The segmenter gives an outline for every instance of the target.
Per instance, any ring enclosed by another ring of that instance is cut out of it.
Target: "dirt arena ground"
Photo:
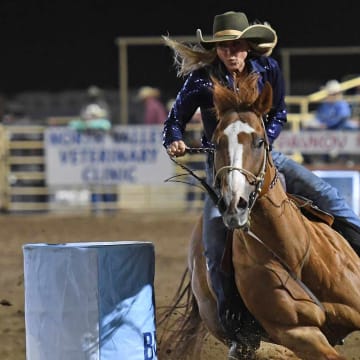
[[[155,288],[156,304],[159,308],[169,303],[179,282],[186,264],[187,248],[190,234],[197,215],[193,213],[165,213],[147,214],[122,211],[112,215],[84,216],[64,215],[14,216],[0,216],[0,244],[1,248],[0,267],[0,360],[25,360],[25,342],[23,268],[22,245],[29,243],[52,243],[106,241],[150,241],[154,243],[156,258]],[[226,359],[226,348],[210,336],[206,341],[204,350],[201,356],[193,360],[217,360]],[[350,360],[360,360],[360,333],[353,333],[347,338],[344,346],[339,347],[339,351]],[[263,344],[258,354],[259,359],[265,360],[276,359],[281,360],[296,359],[290,352],[282,348]]]

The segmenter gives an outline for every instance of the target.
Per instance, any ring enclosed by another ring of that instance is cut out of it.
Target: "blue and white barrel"
[[[55,245],[43,244],[27,244],[23,246],[24,264],[26,342],[26,360],[157,360],[154,288],[155,259],[153,243],[147,242],[130,242],[107,242],[73,243]]]

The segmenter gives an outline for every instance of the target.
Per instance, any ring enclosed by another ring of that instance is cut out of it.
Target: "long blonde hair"
[[[165,44],[174,51],[174,63],[177,70],[177,76],[182,77],[187,75],[193,71],[211,64],[217,57],[216,50],[215,48],[208,50],[199,45],[194,45],[182,43],[171,39],[167,36],[162,36]]]
[[[164,43],[174,51],[174,63],[177,70],[177,76],[182,77],[187,75],[197,69],[204,67],[213,63],[217,57],[216,48],[206,49],[199,44],[194,45],[182,43],[171,39],[169,36],[162,36]],[[273,43],[265,44],[256,44],[255,42],[247,41],[251,50],[251,57],[262,56],[270,56],[277,43],[277,36],[275,32],[275,39]],[[264,23],[263,25],[271,28],[270,23]]]

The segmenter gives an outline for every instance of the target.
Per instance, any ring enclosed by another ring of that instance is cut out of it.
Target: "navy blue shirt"
[[[225,68],[223,64],[219,62],[217,66],[221,75],[217,75],[210,66],[198,69],[189,74],[178,94],[171,110],[165,123],[163,133],[163,145],[167,148],[173,141],[182,140],[185,129],[187,124],[191,119],[197,108],[199,107],[201,112],[204,131],[203,142],[203,146],[207,147],[211,145],[210,141],[217,124],[216,115],[214,109],[212,89],[213,89],[213,84],[210,77],[215,75],[223,83],[233,89],[233,77]],[[287,120],[287,113],[284,98],[285,94],[283,77],[278,64],[276,60],[270,57],[264,56],[247,60],[246,65],[249,72],[254,72],[259,74],[258,87],[261,92],[266,81],[271,84],[273,91],[273,102],[272,107],[265,120],[266,131],[271,144],[277,138]]]

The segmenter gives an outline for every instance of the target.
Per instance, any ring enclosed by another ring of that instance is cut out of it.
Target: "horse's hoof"
[[[232,342],[228,355],[228,360],[255,360],[255,352],[253,348],[248,346],[245,346],[236,342]]]
[[[238,353],[237,355],[237,347],[238,347],[237,343],[233,342],[229,350],[228,356],[228,360],[239,360],[240,358]]]

